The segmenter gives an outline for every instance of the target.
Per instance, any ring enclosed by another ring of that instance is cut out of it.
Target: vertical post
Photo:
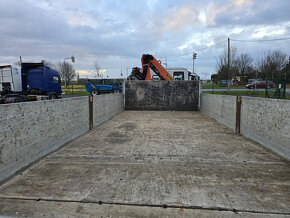
[[[91,94],[89,97],[89,130],[92,130],[93,128],[93,97]]]
[[[289,55],[288,66],[288,72],[290,76],[290,57]],[[285,81],[287,85],[287,77],[286,74],[287,76],[287,71],[285,71]]]
[[[192,74],[194,74],[194,51],[193,53],[193,62],[192,67],[193,65],[192,70]]]
[[[241,96],[237,96],[236,101],[236,127],[235,131],[238,133],[240,133],[240,125],[241,109],[241,105],[242,99],[241,101]]]
[[[165,62],[166,60],[165,66],[167,69],[167,57],[165,57]]]
[[[228,64],[227,77],[227,81],[228,95],[229,93],[229,80],[230,66],[230,60],[231,62],[230,57],[230,38],[228,38]]]
[[[256,92],[257,86],[256,88],[257,82],[257,72],[256,70],[256,75],[255,86],[255,90]]]

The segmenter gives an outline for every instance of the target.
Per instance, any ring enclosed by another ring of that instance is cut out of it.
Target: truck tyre
[[[91,90],[91,95],[93,96],[100,95],[100,91],[98,89],[94,88]]]
[[[51,94],[49,94],[49,99],[57,99],[58,98],[57,94],[53,93]]]
[[[18,97],[14,97],[14,103],[23,102],[27,101],[26,100],[25,98],[21,96],[16,96]]]
[[[113,89],[113,93],[116,94],[120,94],[121,92],[120,88],[116,87]]]

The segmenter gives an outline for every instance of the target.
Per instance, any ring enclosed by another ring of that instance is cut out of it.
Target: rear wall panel
[[[166,110],[189,111],[198,111],[199,91],[199,81],[136,81],[125,81],[125,110]]]

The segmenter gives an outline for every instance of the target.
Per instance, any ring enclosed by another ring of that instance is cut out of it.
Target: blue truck
[[[88,91],[91,95],[96,96],[94,95],[99,95],[102,93],[112,93],[117,94],[121,93],[123,89],[122,86],[122,82],[125,80],[123,79],[99,79],[95,80],[89,80],[85,85],[87,93]]]
[[[20,69],[11,65],[0,66],[0,93],[1,91],[0,103],[13,103],[17,102],[30,101],[60,98],[62,93],[61,86],[61,82],[59,72],[47,66],[43,60],[41,63],[22,63]]]

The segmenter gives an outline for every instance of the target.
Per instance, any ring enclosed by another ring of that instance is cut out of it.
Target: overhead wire
[[[224,40],[222,41],[221,41],[212,45],[198,49],[195,50],[190,52],[185,53],[181,55],[173,56],[167,58],[174,58],[184,56],[190,54],[192,54],[194,52],[200,51],[213,47],[223,43],[227,41],[228,40]]]
[[[248,40],[234,39],[230,39],[231,41],[246,42],[260,42],[271,41],[275,41],[290,40],[290,37],[286,37],[284,38],[269,39],[255,40]],[[194,52],[196,52],[204,50],[218,45],[223,43],[227,41],[228,40],[223,40],[223,41],[216,43],[210,46],[205,47],[198,49],[195,50],[190,52],[185,53],[180,55],[167,57],[168,58],[174,58],[181,57],[186,55],[191,54]]]
[[[288,38],[283,38],[269,39],[254,40],[246,40],[234,39],[230,39],[231,41],[246,42],[258,42],[273,41],[279,41],[286,40],[290,40],[290,37],[286,37]]]

